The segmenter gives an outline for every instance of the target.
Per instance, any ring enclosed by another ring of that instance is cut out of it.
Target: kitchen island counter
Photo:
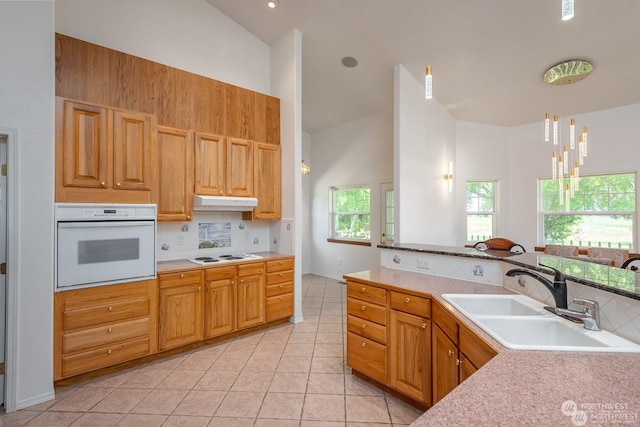
[[[481,293],[510,294],[514,292],[503,287],[386,268],[381,268],[345,275],[345,278],[381,285],[389,289],[408,290],[426,294],[447,308],[462,322],[499,351],[495,357],[426,412],[413,423],[414,427],[441,425],[456,426],[535,425],[580,425],[580,417],[586,417],[586,425],[611,423],[614,419],[632,425],[640,425],[640,354],[536,351],[511,350],[501,345],[442,298],[444,293]],[[575,402],[575,408],[570,408],[571,402]],[[573,424],[571,414],[575,414]]]

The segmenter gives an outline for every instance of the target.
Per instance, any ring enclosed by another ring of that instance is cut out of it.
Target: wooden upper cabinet
[[[280,99],[256,92],[255,95],[255,121],[254,125],[255,131],[254,140],[256,141],[279,145],[280,143]]]
[[[211,134],[226,135],[225,112],[226,106],[225,102],[226,96],[226,88],[228,85],[221,82],[194,74],[193,81],[193,128],[199,132],[205,132]]]
[[[226,192],[226,137],[219,135],[200,133],[196,133],[195,160],[195,193],[203,195],[223,196]]]
[[[192,131],[162,126],[158,126],[157,133],[158,179],[157,203],[158,219],[163,220],[186,221],[191,219],[193,207],[193,135]]]
[[[254,195],[258,200],[258,204],[253,211],[243,213],[243,219],[248,220],[272,220],[281,218],[281,147],[278,145],[256,142],[254,142],[254,170],[253,174],[254,180]]]
[[[255,139],[255,92],[235,86],[227,85],[225,93],[226,107],[225,113],[226,129],[226,134],[231,137],[247,139],[251,140]]]
[[[155,158],[153,153],[155,116],[142,113],[111,108],[56,97],[56,164],[63,166],[56,168],[56,202],[150,203],[155,184],[153,169]]]
[[[151,116],[145,114],[127,111],[115,110],[113,114],[114,125],[113,129],[114,139],[113,149],[114,167],[114,186],[119,189],[150,190],[152,181],[152,157],[153,125]]]
[[[253,157],[252,142],[244,139],[232,138],[227,138],[226,159],[226,172],[227,196],[232,196],[249,197],[253,195]]]

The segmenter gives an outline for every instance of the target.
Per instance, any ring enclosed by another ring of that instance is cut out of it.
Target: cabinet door
[[[233,296],[234,276],[218,280],[208,281],[205,286],[205,338],[209,338],[225,334],[233,331],[234,327],[234,300]]]
[[[432,330],[432,376],[433,392],[432,396],[433,404],[436,403],[457,386],[459,382],[457,361],[458,357],[458,350],[456,346],[439,327],[434,324]]]
[[[191,219],[193,202],[193,137],[191,131],[167,127],[159,126],[157,132],[158,178],[157,207],[159,220],[187,221]]]
[[[460,353],[458,362],[459,372],[459,382],[461,383],[478,370],[464,354]]]
[[[195,193],[198,194],[218,196],[224,196],[226,187],[226,175],[225,171],[226,155],[226,140],[223,136],[210,134],[196,133],[195,164]]]
[[[431,402],[431,325],[428,319],[391,309],[390,314],[389,359],[389,385],[411,398],[429,406]]]
[[[113,170],[114,188],[125,190],[144,190],[149,191],[152,187],[152,165],[153,119],[151,115],[136,112],[120,110],[114,110],[113,115],[113,156],[114,161]]]
[[[159,350],[165,350],[178,347],[201,340],[203,337],[203,304],[202,287],[198,284],[190,284],[186,285],[165,288],[160,290],[159,329]]]
[[[253,195],[253,153],[251,141],[233,138],[227,138],[226,169],[227,196],[234,196],[249,197]]]
[[[108,109],[102,107],[65,100],[63,110],[63,151],[62,155],[63,165],[63,186],[94,188],[106,188],[109,184],[108,161],[108,143],[110,136],[110,121]]]
[[[262,143],[254,143],[254,195],[258,200],[258,205],[253,211],[253,219],[266,220],[273,220],[281,218],[281,150],[279,145],[275,145]]]
[[[242,276],[238,278],[237,295],[237,329],[241,329],[261,324],[265,322],[265,286],[264,275],[260,275]]]

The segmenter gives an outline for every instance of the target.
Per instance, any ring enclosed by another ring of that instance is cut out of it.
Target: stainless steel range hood
[[[256,198],[244,197],[225,197],[217,196],[195,195],[194,194],[193,207],[195,211],[219,211],[223,212],[240,211],[252,211],[257,205],[258,200]]]

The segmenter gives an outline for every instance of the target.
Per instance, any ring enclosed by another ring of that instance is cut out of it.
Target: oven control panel
[[[65,203],[56,203],[55,208],[55,213],[56,221],[93,221],[116,220],[156,220],[156,205],[150,204],[138,204],[134,205],[128,204],[87,204]]]

